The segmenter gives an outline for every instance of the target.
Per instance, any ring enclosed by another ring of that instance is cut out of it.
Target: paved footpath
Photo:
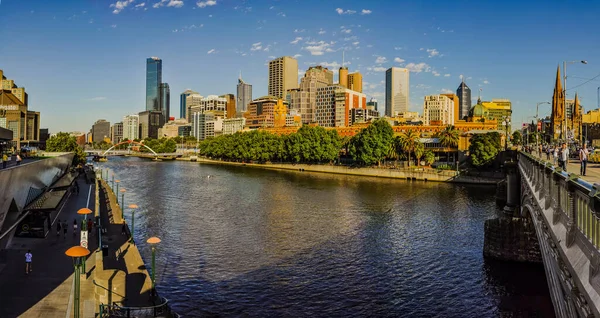
[[[86,184],[84,178],[80,177],[76,180],[80,186],[80,194],[71,193],[62,209],[52,215],[52,229],[46,238],[14,238],[6,251],[6,263],[0,271],[0,317],[66,317],[73,316],[72,307],[73,266],[72,260],[63,253],[69,248],[79,244],[79,235],[73,235],[73,220],[81,221],[81,216],[76,213],[79,208],[86,207],[94,210],[94,184]],[[93,302],[93,286],[91,280],[81,279],[82,312],[93,312],[95,306]],[[62,233],[57,237],[55,229],[57,220],[64,220],[66,217],[69,228],[65,238]],[[32,273],[25,275],[24,253],[30,248],[33,256],[32,267]],[[96,250],[96,234],[92,233],[89,246],[91,251]],[[86,267],[88,271],[93,267],[93,263],[88,261],[92,266]]]
[[[591,184],[600,184],[600,163],[594,163],[588,162],[585,176],[581,176],[580,178],[585,181]],[[580,174],[580,163],[578,159],[570,159],[567,166],[567,173],[574,173],[578,175]],[[542,154],[541,159],[547,161],[545,154]],[[531,153],[537,156],[537,152]]]

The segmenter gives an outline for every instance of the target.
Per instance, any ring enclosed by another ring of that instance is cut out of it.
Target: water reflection
[[[185,316],[316,316],[320,317],[409,316],[468,316],[487,317],[521,315],[552,315],[552,310],[542,268],[531,269],[525,276],[507,274],[521,269],[520,265],[488,264],[482,257],[484,219],[494,216],[494,188],[308,173],[273,171],[241,167],[215,166],[184,162],[153,162],[130,158],[118,158],[103,165],[115,171],[128,191],[126,201],[140,205],[141,214],[136,212],[136,241],[154,234],[162,238],[158,256],[158,288]],[[149,260],[150,250],[140,243],[144,259]]]

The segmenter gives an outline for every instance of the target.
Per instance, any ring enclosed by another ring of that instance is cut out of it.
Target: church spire
[[[560,70],[560,66],[557,66],[557,73],[556,77],[555,90],[562,91],[562,84]]]

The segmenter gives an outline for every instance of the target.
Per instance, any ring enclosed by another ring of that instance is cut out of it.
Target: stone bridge
[[[507,162],[507,201],[503,216],[486,222],[485,256],[507,260],[532,262],[539,261],[543,262],[552,300],[557,317],[600,317],[600,185],[589,184],[574,174],[569,174],[526,153],[517,153],[517,163]]]

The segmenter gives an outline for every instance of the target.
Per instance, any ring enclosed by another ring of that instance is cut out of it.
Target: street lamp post
[[[135,209],[136,209],[139,207],[135,204],[130,204],[128,207],[132,210],[131,225],[131,237],[130,242],[134,244],[135,246],[134,235],[134,227],[135,213]]]
[[[538,102],[536,105],[536,125],[538,124],[539,120],[539,105],[544,104],[552,104],[549,102]],[[536,140],[539,144],[539,136],[536,135]],[[536,133],[537,131],[537,125],[536,127]]]
[[[119,186],[120,180],[115,180],[116,184],[116,192],[114,192],[115,194],[116,200],[117,205],[119,205],[119,199],[118,201],[119,197],[118,199]]]
[[[115,184],[114,180],[115,181],[114,177],[114,173],[111,174],[112,178],[112,189],[114,193],[115,188]]]
[[[152,285],[152,296],[156,295],[155,286],[155,274],[156,270],[155,263],[155,256],[156,244],[160,243],[162,241],[157,237],[152,237],[147,240],[147,243],[151,244],[152,248],[152,262],[151,266],[152,273],[151,277]]]
[[[578,63],[587,64],[587,60],[583,60],[579,61],[563,61],[563,67],[564,85],[563,90],[564,114],[563,112],[564,117],[564,121],[563,123],[564,127],[562,130],[564,135],[563,136],[566,142],[568,143],[567,134],[567,115],[566,111],[567,107],[567,75],[567,70],[566,68],[567,64],[571,64]]]
[[[66,255],[72,258],[74,267],[74,293],[73,310],[74,318],[79,318],[80,316],[80,266],[84,257],[90,254],[90,252],[87,248],[80,246],[73,246],[65,252]],[[82,263],[85,264],[85,262]]]
[[[121,188],[120,193],[121,191],[121,204],[122,208],[121,210],[122,214],[121,217],[124,218],[124,211],[125,207],[124,202],[124,197],[126,190],[125,188]]]
[[[505,133],[506,131],[505,140],[505,151],[507,151],[508,145],[508,140],[509,138],[508,133],[509,129],[510,121],[508,117],[505,117],[502,123],[505,127]]]
[[[83,215],[83,220],[81,228],[80,242],[80,246],[81,246],[87,249],[89,245],[88,244],[88,238],[87,219],[87,215],[93,213],[89,208],[82,208],[77,211],[77,214],[82,215]],[[82,266],[84,271],[86,270],[85,267],[85,262],[83,262]]]

